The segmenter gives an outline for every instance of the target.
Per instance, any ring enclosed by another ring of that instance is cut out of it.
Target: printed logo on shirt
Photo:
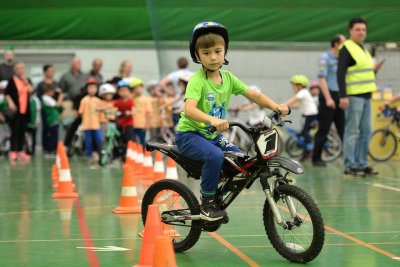
[[[215,92],[207,92],[206,95],[206,101],[210,103],[213,103],[215,100]]]
[[[215,102],[214,101],[211,111],[210,110],[209,115],[220,119],[225,119],[226,115],[225,104],[224,102],[220,107],[217,106]]]

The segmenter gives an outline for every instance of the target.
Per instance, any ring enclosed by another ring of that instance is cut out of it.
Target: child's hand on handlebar
[[[213,117],[210,121],[211,126],[214,126],[216,128],[217,132],[223,132],[228,130],[229,128],[229,124],[227,120],[225,120]]]
[[[277,104],[276,111],[277,111],[283,116],[284,116],[288,115],[290,111],[289,107],[285,104],[279,104],[278,106]]]

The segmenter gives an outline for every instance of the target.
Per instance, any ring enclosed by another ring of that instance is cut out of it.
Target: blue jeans
[[[344,163],[345,169],[361,169],[366,167],[368,163],[368,145],[372,131],[371,122],[371,104],[369,98],[357,97],[353,97],[349,96],[349,107],[346,111],[345,116],[344,147]]]
[[[134,128],[134,132],[136,139],[136,141],[144,147],[145,145],[146,133],[145,129],[138,128]]]
[[[201,192],[202,196],[207,198],[214,197],[218,184],[220,174],[224,160],[224,151],[235,151],[240,152],[240,149],[231,143],[219,133],[215,139],[211,140],[204,138],[201,134],[194,132],[178,132],[175,141],[179,151],[183,155],[194,160],[203,161],[201,185]]]
[[[98,152],[101,150],[102,140],[102,133],[100,129],[98,130],[86,130],[84,131],[85,135],[85,152],[88,157],[91,157],[92,155],[94,145],[95,145]]]

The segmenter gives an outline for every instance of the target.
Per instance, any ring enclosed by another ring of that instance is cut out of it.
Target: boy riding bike
[[[264,95],[248,87],[228,71],[220,70],[223,64],[227,66],[228,62],[225,58],[229,44],[228,30],[221,24],[213,22],[202,22],[195,26],[190,41],[190,52],[193,61],[203,66],[192,76],[188,84],[185,96],[185,104],[177,130],[176,143],[180,153],[192,159],[203,161],[201,188],[201,196],[202,202],[200,215],[203,220],[214,221],[221,219],[228,214],[215,204],[215,197],[218,181],[224,158],[223,151],[241,151],[220,134],[229,129],[229,122],[225,119],[228,108],[231,94],[237,95],[241,94],[261,106],[278,111],[285,116],[289,110],[286,105],[279,105]],[[211,131],[210,126],[215,127],[216,132]]]

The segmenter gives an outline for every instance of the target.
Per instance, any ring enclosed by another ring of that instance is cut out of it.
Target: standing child
[[[139,79],[135,78],[130,81],[130,85],[133,91],[133,97],[135,109],[134,110],[134,130],[137,141],[139,143],[144,147],[146,139],[146,130],[150,130],[150,114],[151,110],[150,103],[147,97],[142,95],[143,87],[143,82]]]
[[[85,152],[88,159],[89,164],[94,164],[95,158],[93,152],[94,148],[100,153],[102,142],[102,135],[100,125],[99,111],[98,110],[102,103],[101,99],[96,96],[98,87],[96,79],[88,79],[85,86],[86,87],[87,95],[81,101],[78,111],[82,118],[81,128],[84,132],[85,136]]]
[[[30,136],[31,142],[28,147],[27,150],[28,154],[32,156],[35,154],[36,140],[36,135],[41,119],[41,106],[40,99],[39,99],[34,91],[30,96],[29,101],[30,115],[30,119],[28,123],[27,132]]]
[[[224,160],[224,151],[240,151],[237,147],[224,138],[221,133],[228,130],[229,124],[225,118],[232,93],[236,95],[241,94],[260,105],[278,111],[285,116],[288,112],[287,106],[277,104],[266,96],[249,88],[231,73],[225,70],[220,70],[223,64],[229,64],[225,57],[229,43],[228,31],[223,25],[213,22],[201,22],[193,29],[190,41],[190,52],[193,61],[203,66],[192,76],[188,84],[185,96],[185,106],[178,124],[176,142],[179,151],[185,156],[203,162],[201,186],[201,198],[200,215],[203,220],[213,221],[222,219],[227,215],[226,211],[221,209],[216,203],[215,197],[220,173]],[[217,131],[212,133],[209,126],[214,126]]]
[[[299,108],[302,114],[305,119],[303,127],[301,134],[304,138],[304,151],[300,161],[303,161],[311,157],[311,154],[313,147],[312,139],[310,133],[311,124],[317,120],[318,109],[316,104],[310,92],[307,88],[309,82],[307,77],[303,75],[295,75],[291,78],[290,82],[292,86],[292,89],[295,94],[295,96],[284,103],[293,108],[296,103],[299,103]]]
[[[149,94],[150,112],[151,113],[150,118],[150,140],[155,141],[160,141],[159,136],[160,138],[161,130],[161,117],[160,108],[164,101],[162,91],[161,93],[162,88],[160,84],[155,81],[151,81],[153,82],[149,82],[147,86],[147,90]]]
[[[121,114],[118,119],[117,122],[120,127],[124,137],[125,142],[131,141],[135,141],[135,136],[133,126],[133,116],[134,102],[132,98],[132,91],[129,82],[124,79],[118,82],[118,86],[117,93],[120,98],[114,101],[114,105],[118,110]]]
[[[60,115],[63,109],[62,107],[62,103],[64,96],[61,89],[59,88],[54,89],[52,85],[46,85],[43,89],[41,98],[43,114],[44,123],[46,126],[46,131],[42,134],[44,134],[43,143],[44,154],[45,158],[50,158],[54,157],[56,150],[58,139],[58,133],[60,121]],[[54,96],[57,92],[57,99],[54,99]]]

